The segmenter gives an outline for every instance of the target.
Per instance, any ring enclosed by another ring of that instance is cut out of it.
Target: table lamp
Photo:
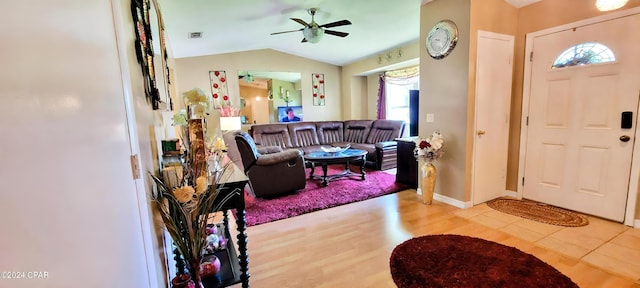
[[[221,131],[240,130],[241,130],[242,125],[240,116],[237,116],[233,117],[220,117],[220,127]]]

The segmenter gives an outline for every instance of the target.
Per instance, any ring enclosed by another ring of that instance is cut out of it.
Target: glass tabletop
[[[332,159],[344,158],[357,157],[362,156],[367,154],[367,152],[363,150],[357,149],[348,149],[342,152],[333,152],[315,151],[304,155],[304,158],[308,160]]]

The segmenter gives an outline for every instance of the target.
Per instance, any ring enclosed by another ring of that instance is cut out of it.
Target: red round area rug
[[[435,287],[579,287],[573,281],[553,267],[532,255],[512,247],[478,238],[458,235],[428,235],[407,240],[394,248],[390,258],[390,267],[393,280],[399,288]]]

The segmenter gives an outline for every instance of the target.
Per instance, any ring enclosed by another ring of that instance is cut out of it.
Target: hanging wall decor
[[[324,106],[325,104],[325,99],[324,78],[324,74],[319,73],[315,73],[313,74],[312,75],[312,85],[313,105],[316,106]]]
[[[151,103],[154,110],[159,108],[160,99],[155,78],[153,59],[154,54],[153,47],[150,20],[150,4],[149,0],[132,0],[131,5],[132,14],[134,25],[134,30],[136,37],[135,44],[135,48],[137,59],[141,67],[144,79],[145,93],[148,100]]]
[[[164,23],[162,15],[160,9],[159,5],[158,0],[152,0],[152,4],[157,18],[157,24],[158,34],[153,35],[158,35],[160,46],[160,50],[162,74],[161,78],[164,84],[164,92],[159,94],[160,102],[166,104],[164,108],[169,111],[173,111],[173,105],[171,97],[171,78],[169,65],[168,58],[166,38],[166,32]]]
[[[209,72],[211,88],[214,106],[215,109],[225,107],[230,105],[230,99],[229,101],[226,73],[225,71],[220,70],[218,71],[211,71]]]

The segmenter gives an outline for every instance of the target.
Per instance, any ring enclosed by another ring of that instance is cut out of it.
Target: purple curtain
[[[379,75],[379,89],[378,93],[377,114],[377,119],[386,119],[386,102],[385,98],[386,98],[385,88],[384,73],[383,75]]]

